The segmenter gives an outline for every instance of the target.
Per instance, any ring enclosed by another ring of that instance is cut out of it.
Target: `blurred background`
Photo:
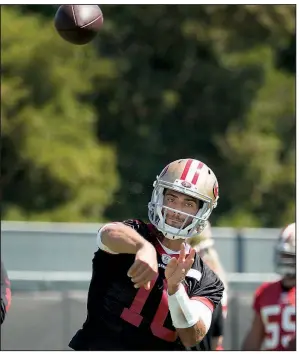
[[[147,218],[147,206],[155,177],[171,161],[180,158],[192,157],[206,162],[218,176],[220,200],[210,219],[216,248],[227,273],[230,288],[224,347],[228,350],[238,350],[250,323],[253,292],[262,281],[274,279],[273,247],[281,228],[295,220],[295,67],[296,46],[294,5],[164,5],[138,6],[103,5],[104,25],[96,40],[85,46],[74,46],[62,40],[54,30],[53,19],[58,5],[1,5],[2,76],[1,81],[1,165],[2,197],[1,256],[12,282],[12,305],[1,331],[1,350],[66,350],[69,340],[86,318],[86,298],[97,231],[104,222],[129,218]]]

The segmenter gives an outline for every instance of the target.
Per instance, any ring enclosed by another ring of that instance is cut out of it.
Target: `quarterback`
[[[169,163],[155,180],[151,199],[148,205],[148,215],[150,223],[134,219],[106,224],[99,231],[97,237],[98,250],[94,255],[92,277],[88,293],[87,318],[82,328],[75,335],[68,346],[75,350],[185,350],[195,346],[202,341],[210,327],[213,312],[222,298],[224,287],[222,282],[218,277],[202,260],[185,240],[201,232],[205,227],[210,216],[218,201],[218,182],[212,170],[202,162],[194,159],[182,159]],[[202,344],[201,350],[210,350]]]

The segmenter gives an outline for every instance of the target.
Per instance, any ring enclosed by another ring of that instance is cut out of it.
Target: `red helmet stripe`
[[[189,159],[186,164],[184,169],[180,178],[181,180],[185,180],[189,171],[190,168],[193,160],[191,159]]]
[[[203,166],[204,164],[202,162],[198,162],[200,163],[198,164],[196,172],[191,182],[192,184],[196,184],[198,180],[199,176],[199,171]]]
[[[204,165],[202,162],[190,159],[188,159],[180,179],[186,181],[187,181],[193,184],[196,184],[198,180],[200,173],[200,171],[199,171]]]

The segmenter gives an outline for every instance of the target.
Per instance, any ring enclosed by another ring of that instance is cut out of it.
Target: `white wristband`
[[[203,324],[205,328],[206,334],[209,329],[211,324],[212,316],[212,310],[206,305],[202,302],[197,300],[190,300],[182,284],[180,284],[178,291],[172,295],[168,295],[168,303],[171,316],[173,324],[175,328],[188,328],[194,326],[200,319]]]
[[[171,295],[168,294],[168,303],[171,316],[174,327],[179,328],[187,328],[191,327],[198,322],[199,318],[199,314],[193,311],[192,300],[190,300],[182,284],[181,283],[178,290],[175,294]]]

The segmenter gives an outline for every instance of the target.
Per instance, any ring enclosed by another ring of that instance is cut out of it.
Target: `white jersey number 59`
[[[295,307],[290,305],[288,306],[282,307],[278,305],[273,305],[262,308],[261,314],[265,329],[265,332],[271,336],[266,338],[263,344],[264,349],[276,349],[280,343],[284,347],[286,347],[295,332],[296,328],[295,322],[292,318],[295,314]],[[281,323],[270,318],[273,316],[279,316],[281,319]],[[289,332],[286,334],[281,334],[281,332]]]

